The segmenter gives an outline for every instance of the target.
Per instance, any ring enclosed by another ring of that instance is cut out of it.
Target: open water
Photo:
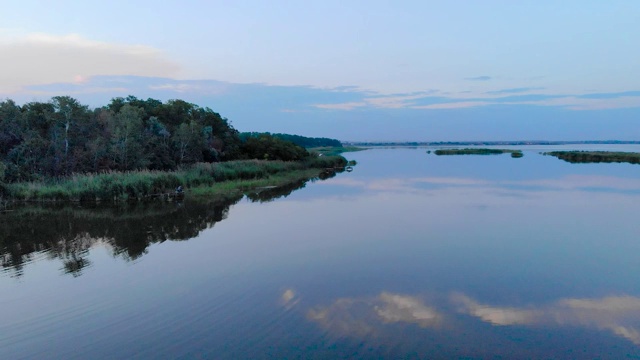
[[[0,359],[308,358],[640,358],[640,164],[572,164],[539,153],[552,147],[519,147],[526,155],[518,160],[507,155],[436,156],[421,148],[376,149],[344,154],[359,163],[353,170],[323,181],[301,183],[223,202],[204,200],[111,207],[71,205],[19,207],[0,215]],[[598,146],[577,148],[640,151],[640,146]]]

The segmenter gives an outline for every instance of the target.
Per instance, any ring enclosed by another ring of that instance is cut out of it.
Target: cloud
[[[640,91],[626,91],[624,92],[602,93],[595,93],[580,95],[576,97],[586,99],[611,99],[627,97],[640,97]]]
[[[465,80],[474,81],[488,81],[494,78],[490,77],[492,76],[488,76],[485,75],[481,76],[471,77],[465,78]]]
[[[640,96],[615,97],[607,98],[594,98],[584,97],[588,95],[574,96],[551,96],[546,99],[530,101],[525,100],[521,101],[515,101],[508,103],[514,105],[529,105],[553,107],[558,107],[576,111],[603,110],[633,108],[640,108]]]
[[[542,88],[525,87],[504,89],[482,94],[466,93],[453,95],[434,90],[407,93],[387,94],[376,93],[349,86],[334,88],[316,88],[308,86],[277,86],[262,84],[242,84],[211,80],[178,80],[165,77],[109,75],[105,76],[83,75],[77,69],[64,65],[61,72],[40,71],[46,74],[38,78],[49,79],[65,78],[59,82],[32,84],[11,95],[6,87],[17,82],[5,81],[3,89],[0,84],[0,93],[29,99],[31,95],[87,94],[113,91],[112,96],[102,100],[102,104],[111,97],[130,95],[168,99],[179,97],[192,102],[242,105],[245,109],[247,102],[262,109],[271,108],[281,114],[283,109],[290,113],[311,112],[319,110],[351,111],[355,110],[374,111],[379,109],[419,111],[479,108],[497,105],[547,107],[572,110],[595,110],[640,108],[640,91],[575,95],[567,94],[524,94],[524,92]],[[71,36],[68,41],[94,55],[112,49],[120,49],[121,58],[130,60],[161,59],[155,50],[142,47],[121,48],[114,45],[93,42]],[[65,43],[62,39],[54,38],[48,40],[41,39],[45,43]],[[115,72],[127,72],[126,64],[108,71]],[[33,79],[27,81],[24,75],[21,83],[40,82]],[[144,71],[156,71],[151,68]],[[8,46],[0,44],[0,48]]]
[[[39,33],[0,41],[0,53],[5,54],[0,59],[0,92],[9,93],[18,91],[30,85],[64,82],[75,84],[86,83],[92,76],[101,75],[175,76],[178,72],[179,66],[166,58],[160,50],[148,46],[119,44],[96,41],[87,39],[75,34],[60,36]]]
[[[429,109],[433,110],[452,109],[472,108],[475,107],[490,105],[491,103],[487,101],[461,101],[457,102],[450,102],[437,104],[414,106],[411,107],[414,109]]]
[[[90,106],[102,106],[115,97],[131,95],[141,98],[152,98],[164,101],[178,98],[203,106],[207,106],[232,120],[240,131],[290,132],[305,135],[364,141],[397,139],[402,140],[461,140],[478,139],[491,140],[524,139],[563,140],[570,139],[609,139],[632,140],[638,137],[638,129],[634,126],[640,110],[640,96],[631,96],[608,99],[592,99],[563,94],[512,94],[505,96],[488,95],[483,93],[448,94],[432,90],[416,93],[383,94],[354,89],[319,88],[307,86],[277,86],[253,83],[242,84],[213,80],[191,80],[162,77],[113,75],[103,76],[85,76],[74,79],[74,74],[69,80],[55,83],[31,85],[12,93],[0,90],[0,98],[8,97],[19,103],[34,101],[46,101],[55,95],[70,95]]]
[[[546,88],[542,87],[520,87],[518,88],[511,88],[486,92],[486,94],[494,94],[498,95],[503,94],[509,94],[520,93],[539,90],[543,90]]]
[[[319,104],[313,105],[316,107],[320,109],[333,110],[352,110],[357,108],[361,108],[367,106],[367,102],[345,102],[347,103],[327,104]]]

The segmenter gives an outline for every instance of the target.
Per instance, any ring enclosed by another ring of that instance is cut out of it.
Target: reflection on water
[[[145,254],[150,244],[171,240],[175,241],[192,239],[205,229],[212,228],[215,224],[227,218],[230,208],[244,197],[239,195],[230,198],[216,199],[197,198],[175,203],[167,203],[154,201],[119,205],[120,206],[100,205],[48,204],[20,206],[0,215],[0,259],[3,269],[10,272],[15,276],[22,275],[24,265],[34,260],[35,255],[61,260],[63,272],[77,276],[81,275],[83,269],[91,265],[91,261],[87,256],[91,248],[100,245],[108,247],[114,257],[120,257],[127,261],[134,260]],[[252,202],[267,202],[290,195],[294,191],[305,187],[307,181],[302,180],[283,186],[258,189],[247,194],[247,198]]]
[[[449,296],[448,303],[443,304],[443,309],[437,309],[431,305],[427,305],[420,297],[404,294],[396,294],[384,291],[375,297],[349,298],[338,298],[329,305],[315,307],[307,310],[307,318],[335,336],[364,338],[374,335],[387,338],[393,330],[385,325],[392,323],[401,323],[448,332],[454,331],[453,326],[468,326],[453,319],[460,314],[467,314],[495,326],[547,326],[580,327],[607,330],[640,346],[640,297],[626,296],[611,296],[593,299],[575,298],[561,299],[546,305],[520,308],[516,307],[494,306],[483,304],[461,293],[454,293]]]
[[[307,313],[308,318],[336,335],[347,336],[362,336],[380,333],[380,329],[384,324],[395,323],[404,323],[415,324],[421,327],[436,327],[442,323],[442,315],[433,308],[424,304],[419,298],[407,295],[382,292],[378,296],[370,298],[341,298],[336,300],[330,305],[310,309]]]
[[[41,206],[17,208],[1,215],[0,242],[5,276],[0,276],[0,358],[433,358],[438,359],[461,358],[620,358],[640,356],[640,284],[636,279],[640,264],[640,221],[640,167],[627,164],[569,164],[528,150],[518,162],[508,157],[438,157],[420,148],[362,151],[349,155],[359,163],[355,171],[309,185],[302,182],[286,188],[265,188],[225,202],[188,200],[183,203],[144,203],[120,207]]]

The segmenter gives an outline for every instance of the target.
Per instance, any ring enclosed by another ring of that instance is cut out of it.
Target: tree
[[[187,123],[182,123],[178,128],[174,136],[174,142],[177,148],[178,159],[177,160],[178,164],[191,163],[199,161],[202,159],[202,150],[204,146],[204,138],[203,127],[195,121],[193,120]]]
[[[301,160],[308,156],[307,150],[291,142],[280,139],[267,134],[261,134],[256,137],[249,137],[242,146],[242,151],[246,157],[254,159],[275,160],[292,161]]]
[[[120,110],[111,120],[111,144],[114,150],[115,158],[118,169],[123,170],[139,169],[144,167],[146,163],[141,142],[142,130],[142,109],[125,104]]]

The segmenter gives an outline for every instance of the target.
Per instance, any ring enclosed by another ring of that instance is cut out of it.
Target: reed
[[[326,156],[324,157],[314,157],[295,162],[256,160],[246,160],[217,163],[199,163],[174,171],[156,171],[146,170],[122,172],[110,172],[87,174],[75,174],[67,178],[51,179],[41,182],[28,182],[5,184],[0,199],[13,201],[128,201],[172,195],[177,187],[181,186],[185,189],[196,189],[195,193],[200,194],[243,191],[252,187],[275,185],[297,180],[302,176],[317,176],[320,169],[344,167],[348,161],[340,156]]]

